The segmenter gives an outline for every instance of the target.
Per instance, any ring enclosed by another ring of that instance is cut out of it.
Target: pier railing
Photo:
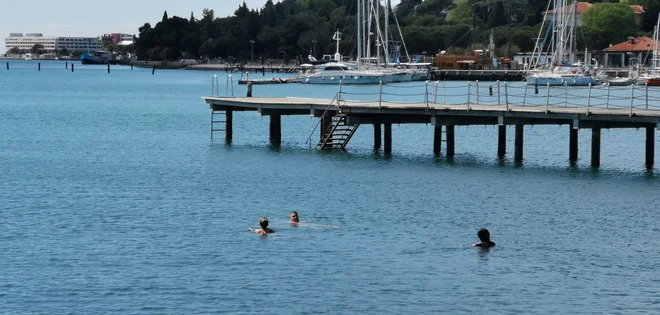
[[[348,85],[342,85],[338,93],[342,104],[358,103],[363,102],[377,102],[379,107],[385,106],[389,103],[399,103],[424,104],[429,108],[436,105],[465,105],[467,110],[476,105],[499,105],[510,106],[543,107],[548,108],[559,107],[585,108],[585,113],[594,108],[621,109],[638,110],[660,110],[660,88],[656,87],[633,85],[624,86],[594,85],[584,87],[566,86],[538,86],[528,85],[524,82],[517,83],[505,82],[483,82],[427,81],[420,83],[370,86]]]

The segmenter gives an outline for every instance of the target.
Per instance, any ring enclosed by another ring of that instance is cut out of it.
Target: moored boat
[[[118,62],[115,55],[107,51],[96,51],[91,53],[83,53],[81,56],[81,64],[115,64]]]

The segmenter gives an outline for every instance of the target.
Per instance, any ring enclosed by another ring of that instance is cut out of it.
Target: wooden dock
[[[214,96],[203,97],[204,102],[209,105],[212,113],[212,131],[225,131],[227,140],[232,140],[233,111],[255,111],[261,115],[270,117],[270,141],[276,144],[281,142],[281,115],[307,115],[318,118],[319,138],[314,137],[316,128],[308,140],[311,148],[313,142],[317,149],[344,149],[360,125],[369,124],[374,126],[374,148],[379,149],[383,143],[385,153],[392,153],[392,124],[431,124],[434,128],[433,153],[440,155],[442,142],[446,142],[446,157],[454,156],[455,126],[478,125],[498,125],[498,157],[503,158],[506,154],[506,126],[515,126],[515,141],[514,156],[516,161],[523,160],[524,127],[532,125],[566,125],[569,133],[569,161],[576,162],[578,158],[578,140],[579,130],[590,129],[592,141],[591,162],[594,167],[600,166],[601,130],[613,128],[642,128],[646,130],[646,165],[651,170],[654,165],[655,135],[660,128],[660,89],[654,95],[634,96],[636,87],[632,86],[633,97],[627,101],[630,105],[597,102],[605,96],[591,96],[598,94],[589,89],[589,98],[584,106],[576,106],[569,102],[569,92],[564,96],[551,95],[549,86],[545,97],[538,91],[525,87],[532,95],[522,95],[524,101],[510,102],[509,99],[520,100],[521,95],[509,89],[510,95],[493,94],[493,89],[482,89],[484,94],[481,98],[468,88],[468,92],[464,96],[465,102],[456,103],[440,102],[444,97],[430,92],[427,84],[422,101],[413,102],[395,101],[384,101],[383,87],[376,100],[348,100],[351,93],[340,90],[334,99],[298,98],[265,98]],[[555,102],[558,97],[566,99],[566,103]],[[536,103],[530,103],[529,98],[539,98]],[[616,97],[608,95],[608,100]]]

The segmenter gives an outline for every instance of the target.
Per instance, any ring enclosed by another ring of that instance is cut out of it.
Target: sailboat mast
[[[370,68],[371,66],[371,60],[372,54],[371,49],[372,43],[371,39],[372,29],[372,18],[373,14],[371,9],[373,0],[369,0],[368,3],[368,8],[366,12],[365,13],[368,26],[367,39],[366,37],[367,49],[367,63]]]
[[[361,8],[361,4],[360,0],[358,0],[357,5],[357,57],[357,61],[358,67],[360,66],[362,57],[362,44],[361,39],[362,33]]]
[[[385,7],[384,32],[384,50],[388,55],[389,53],[389,34],[388,32],[389,28],[389,24],[390,4],[390,0],[385,0]],[[389,63],[389,60],[387,60],[386,63]]]
[[[375,4],[375,16],[376,26],[379,31],[380,29],[380,0],[377,0]],[[378,37],[376,41],[377,59],[377,64],[380,65],[381,61],[381,50],[379,50],[383,47],[381,42]]]

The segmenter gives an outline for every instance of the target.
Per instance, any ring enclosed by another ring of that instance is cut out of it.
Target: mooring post
[[[108,64],[107,67],[107,73],[110,73],[110,64]]]
[[[446,133],[447,153],[447,157],[452,158],[455,154],[455,126],[453,125],[447,125],[446,128]]]
[[[156,68],[155,64],[152,68],[152,75],[156,74],[155,73]]]
[[[71,65],[71,71],[72,73],[76,70],[74,68],[75,64],[73,62]]]
[[[507,137],[506,130],[506,125],[499,125],[498,128],[498,157],[499,159],[503,159],[505,157],[506,153],[506,135]]]
[[[41,64],[39,61],[38,66],[38,71],[42,70],[41,69]]]
[[[591,161],[591,165],[596,168],[600,167],[601,144],[601,128],[596,127],[598,128],[592,128],[592,138]]]
[[[573,163],[577,162],[578,158],[578,134],[579,130],[578,126],[574,125],[575,124],[570,124],[569,145],[569,162]]]
[[[66,62],[65,65],[65,69],[68,70],[68,62]]]
[[[442,126],[443,125],[435,123],[437,124],[434,127],[434,134],[433,151],[435,156],[439,156],[441,152],[442,132]]]
[[[269,137],[271,144],[276,144],[276,145],[281,143],[281,115],[277,114],[273,114],[271,115],[270,116],[270,129],[269,127],[270,135]]]
[[[130,69],[133,70],[134,64],[133,66],[133,62],[130,62]]]
[[[248,97],[252,97],[252,82],[250,81],[248,81],[246,87],[247,87],[246,96]]]
[[[655,132],[656,134],[655,129],[654,127],[647,127],[646,130],[646,166],[648,170],[652,170],[654,167],[654,156]]]
[[[468,85],[467,98],[467,109],[469,112],[470,108],[470,98],[471,90],[470,92],[471,88],[471,81],[468,81]]]
[[[522,161],[523,159],[523,154],[524,132],[524,125],[520,124],[516,124],[515,127],[515,148],[514,146],[515,153],[514,160],[517,161]]]
[[[384,153],[389,154],[392,152],[392,124],[390,123],[385,123],[384,126]]]
[[[6,69],[9,70],[10,69],[9,62],[6,62]]]
[[[226,126],[225,131],[226,139],[227,141],[231,141],[233,137],[233,111],[231,110],[226,110],[226,122],[225,120]]]
[[[373,123],[374,131],[374,149],[376,150],[380,150],[381,146],[382,138],[381,124],[379,123],[375,123],[374,125]]]

